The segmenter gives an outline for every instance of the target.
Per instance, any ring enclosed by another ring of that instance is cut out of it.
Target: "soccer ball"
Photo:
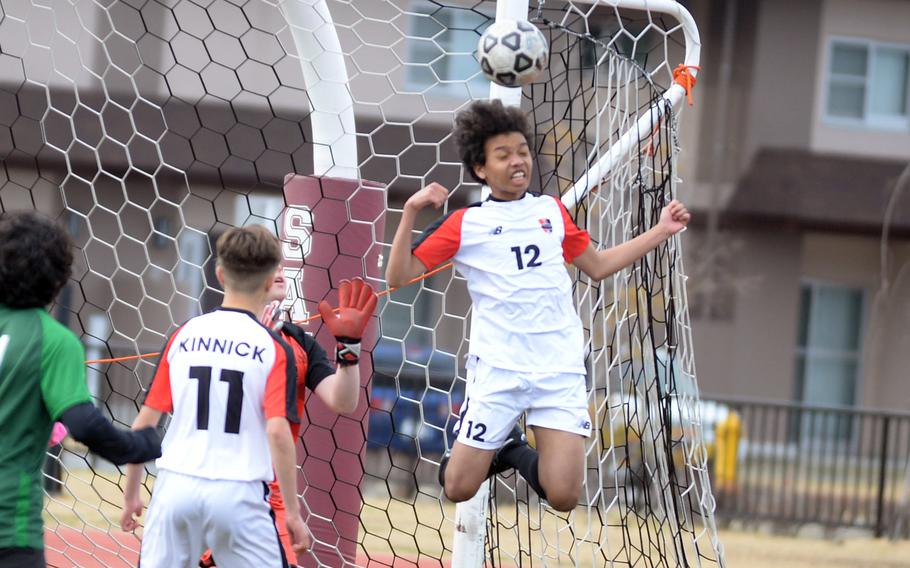
[[[515,87],[530,83],[547,65],[548,48],[546,40],[540,30],[535,26],[525,21],[498,20],[485,30],[478,43],[477,57],[483,72],[488,79],[502,86]]]

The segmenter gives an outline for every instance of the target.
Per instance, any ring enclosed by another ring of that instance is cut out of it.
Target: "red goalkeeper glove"
[[[336,361],[342,365],[353,365],[359,362],[362,335],[376,307],[378,299],[376,294],[372,288],[360,278],[355,278],[351,281],[343,280],[339,287],[339,305],[336,313],[324,299],[318,306],[319,311],[323,320],[336,339]]]

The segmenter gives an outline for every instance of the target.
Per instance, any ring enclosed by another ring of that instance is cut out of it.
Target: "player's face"
[[[279,266],[275,273],[274,278],[269,289],[267,300],[268,302],[277,301],[281,301],[285,299],[287,292],[287,282],[283,272],[283,268]]]
[[[490,186],[493,197],[497,199],[512,200],[521,198],[528,188],[532,171],[532,162],[530,149],[527,140],[521,132],[510,132],[490,137],[485,143],[485,150],[486,160],[484,164],[475,166],[475,173]]]

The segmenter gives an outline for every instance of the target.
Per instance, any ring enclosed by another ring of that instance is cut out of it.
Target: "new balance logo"
[[[582,420],[579,425],[581,429],[588,430],[592,429],[591,428],[591,423],[590,421]]]
[[[498,226],[496,227],[490,231],[490,235],[500,235],[502,232],[502,226]]]

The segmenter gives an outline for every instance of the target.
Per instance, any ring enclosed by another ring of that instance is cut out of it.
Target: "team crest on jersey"
[[[549,219],[547,218],[541,218],[540,217],[539,222],[543,231],[547,233],[551,233],[552,231],[552,225]]]

